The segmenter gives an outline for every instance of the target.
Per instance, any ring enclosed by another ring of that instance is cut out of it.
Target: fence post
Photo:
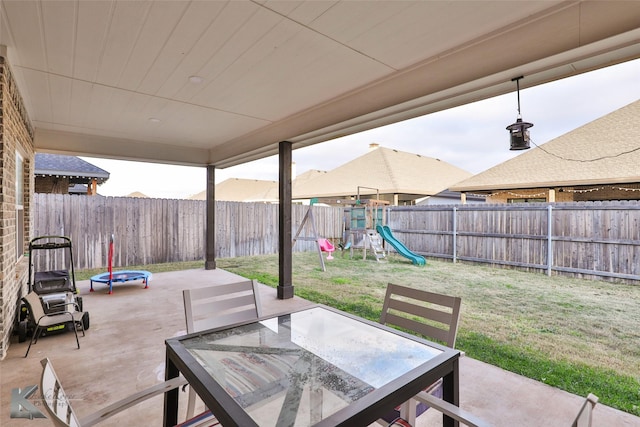
[[[457,259],[457,234],[456,236],[457,230],[457,208],[455,205],[452,212],[453,216],[452,225],[452,241],[453,251],[452,255],[453,263],[456,263]]]
[[[553,255],[553,238],[552,233],[553,229],[552,224],[552,209],[553,209],[552,205],[548,205],[547,210],[548,231],[547,252],[547,276],[551,276],[552,271]]]

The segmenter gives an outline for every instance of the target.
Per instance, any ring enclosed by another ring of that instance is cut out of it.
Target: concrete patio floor
[[[38,384],[41,370],[40,360],[45,357],[50,358],[77,413],[80,417],[164,379],[165,338],[185,334],[182,289],[234,281],[238,277],[223,270],[203,270],[199,269],[155,274],[147,290],[138,281],[114,285],[114,293],[108,296],[106,285],[98,284],[94,293],[89,293],[89,281],[77,283],[84,301],[84,309],[90,313],[91,325],[85,337],[80,337],[81,349],[76,349],[73,333],[67,333],[43,338],[32,346],[28,359],[23,357],[29,342],[19,343],[15,337],[5,359],[0,362],[0,425],[38,427],[52,424],[46,419],[10,419],[10,406],[12,389]],[[577,396],[464,356],[460,363],[460,397],[462,407],[496,426],[570,426],[583,400],[583,396]],[[157,397],[99,424],[105,426],[149,426],[162,424],[162,397]],[[640,419],[598,403],[594,413],[594,427],[640,426]],[[297,297],[289,300],[277,300],[275,289],[261,285],[261,302],[265,314],[276,313],[304,306],[311,303]],[[417,426],[442,425],[440,414],[432,410],[419,417]],[[186,399],[185,392],[181,397],[181,412]]]

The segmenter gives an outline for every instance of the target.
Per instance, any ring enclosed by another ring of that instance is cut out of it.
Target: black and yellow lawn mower
[[[78,291],[76,287],[72,244],[70,238],[63,236],[40,236],[31,240],[29,244],[29,263],[28,292],[33,291],[39,296],[46,314],[53,314],[71,309],[83,312],[83,307],[82,297],[78,295]],[[24,342],[33,330],[37,319],[32,319],[27,305],[23,302],[20,306],[17,328],[19,342]],[[73,324],[69,321],[68,324],[52,326],[43,331],[41,336],[73,330]],[[85,312],[82,318],[82,322],[85,330],[89,329],[89,313]],[[60,269],[46,270],[46,266],[60,267]]]

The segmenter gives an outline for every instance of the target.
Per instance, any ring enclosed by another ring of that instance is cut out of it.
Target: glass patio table
[[[325,306],[314,306],[303,310],[236,326],[205,331],[166,340],[166,379],[182,374],[223,426],[367,426],[406,401],[439,378],[443,378],[443,399],[458,405],[458,351]],[[164,426],[176,425],[177,419],[179,390],[175,389],[165,394]],[[443,415],[444,426],[455,426],[454,420]]]

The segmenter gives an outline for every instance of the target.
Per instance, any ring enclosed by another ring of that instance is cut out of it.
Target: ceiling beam
[[[43,152],[124,160],[149,162],[193,166],[206,166],[208,162],[208,153],[207,149],[192,148],[134,140],[93,135],[89,135],[36,128],[34,145],[37,152]]]

